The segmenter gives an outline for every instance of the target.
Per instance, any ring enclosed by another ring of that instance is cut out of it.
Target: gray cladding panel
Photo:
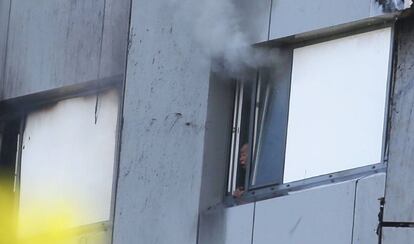
[[[211,213],[202,214],[200,224],[199,244],[251,244],[253,226],[254,204],[248,204],[240,206],[225,209]]]
[[[376,232],[379,223],[378,216],[380,209],[380,198],[384,197],[385,183],[385,173],[382,173],[358,180],[357,187],[355,206],[354,229],[353,244],[378,244],[378,236]]]
[[[355,187],[355,181],[351,181],[343,183],[312,189],[295,193],[291,195],[277,198],[256,203],[256,207],[254,227],[254,244],[267,244],[272,243],[295,244],[299,243],[316,244],[351,244],[352,234]]]
[[[371,0],[315,0],[311,1],[307,0],[273,0],[272,13],[271,12],[270,39],[275,39],[312,31],[319,29],[369,18],[371,14]]]
[[[414,127],[413,111],[414,103],[414,74],[413,70],[414,64],[414,19],[408,19],[398,23],[396,33],[398,44],[395,84],[392,107],[390,111],[392,113],[389,143],[389,158],[386,187],[384,215],[384,221],[399,222],[414,222],[414,208],[413,210],[414,196],[413,192],[414,186],[414,145],[413,141]]]
[[[102,51],[100,63],[100,72],[99,77],[103,78],[126,73],[125,72],[126,58],[128,38],[129,21],[130,11],[130,0],[105,0],[105,14],[104,29],[102,43]]]
[[[102,29],[104,6],[104,0],[45,0],[37,1],[15,0],[12,3],[10,23],[10,29],[6,73],[4,98],[11,98],[59,87],[97,79],[102,35]]]
[[[383,244],[409,244],[414,243],[414,229],[412,228],[383,228],[382,243]]]
[[[172,2],[139,0],[134,0],[132,7],[132,14],[124,113],[124,120],[122,136],[119,174],[115,214],[114,244],[144,243],[159,244],[194,244],[197,240],[198,217],[204,144],[210,71],[209,64],[198,47],[190,39],[189,31],[179,18],[174,18],[175,8]]]
[[[2,98],[4,77],[3,78],[4,72],[4,65],[6,53],[7,33],[9,16],[9,12],[10,0],[0,0],[0,99]]]
[[[240,206],[232,208],[227,209],[225,214],[226,220],[225,230],[226,230],[225,240],[225,244],[251,244],[253,225],[253,220],[254,204],[247,204],[249,205]]]

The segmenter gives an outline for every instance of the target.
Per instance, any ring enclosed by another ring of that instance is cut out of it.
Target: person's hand
[[[233,193],[233,197],[238,198],[240,198],[244,193],[244,189],[241,187],[237,188]]]
[[[248,152],[249,148],[247,143],[243,145],[240,150],[240,159],[239,157],[240,165],[244,168],[245,168],[248,160]]]

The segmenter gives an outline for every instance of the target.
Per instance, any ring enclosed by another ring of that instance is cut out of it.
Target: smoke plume
[[[403,10],[408,7],[409,7],[405,2],[409,3],[412,0],[376,0],[376,3],[378,7],[379,7],[381,12],[388,12],[399,11]],[[409,5],[411,5],[410,3]]]
[[[251,45],[252,43],[247,32],[243,27],[241,23],[243,15],[233,0],[201,0],[197,1],[187,0],[172,0],[172,3],[177,10],[175,17],[185,22],[190,29],[194,39],[201,47],[206,57],[213,61],[213,70],[220,72],[225,71],[226,74],[235,77],[240,76],[247,68],[256,68],[273,65],[275,63],[277,54],[275,50],[261,47],[255,47]]]

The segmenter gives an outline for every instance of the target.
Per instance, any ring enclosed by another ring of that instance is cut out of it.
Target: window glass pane
[[[240,165],[238,174],[239,176],[237,182],[237,186],[240,188],[244,188],[246,177],[246,168],[247,164],[250,160],[249,159],[249,139],[251,138],[250,133],[251,119],[253,104],[253,93],[255,82],[245,82],[243,85],[243,93],[242,112],[240,128],[240,137],[239,148],[240,148],[238,160]]]
[[[305,47],[294,50],[287,142],[284,178],[284,182],[288,182],[381,162],[383,138],[384,116],[389,65],[391,29],[387,28]]]
[[[256,118],[255,137],[254,158],[251,177],[252,185],[257,186],[282,183],[283,165],[285,149],[287,116],[289,97],[289,81],[284,79],[276,79],[271,77],[262,71],[259,82],[256,103]]]
[[[79,215],[73,216],[76,220],[75,225],[82,225],[109,220],[110,214],[115,148],[118,107],[118,96],[116,91],[110,91],[98,95],[98,101],[96,96],[90,96],[65,100],[56,104],[34,112],[28,115],[23,140],[21,171],[20,214],[21,219],[38,213],[32,211],[38,211],[40,204],[45,211],[45,215],[49,211],[59,211],[61,207],[69,208],[64,211],[76,211]]]

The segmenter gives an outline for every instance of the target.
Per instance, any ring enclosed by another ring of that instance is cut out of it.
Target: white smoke
[[[401,11],[405,9],[410,8],[412,4],[412,0],[374,0],[373,3],[375,7],[373,10],[373,13],[379,14],[380,13],[388,12]]]
[[[398,10],[403,10],[405,6],[404,5],[404,0],[392,0],[392,4],[393,4],[395,9]]]
[[[216,71],[223,71],[233,76],[238,76],[247,68],[256,68],[273,65],[276,61],[277,53],[273,50],[266,48],[253,47],[248,35],[242,27],[242,21],[243,15],[239,10],[235,4],[234,0],[200,0],[196,1],[190,0],[171,0],[176,9],[176,17],[185,22],[191,30],[194,39],[201,47],[207,58],[214,60],[213,67]]]

